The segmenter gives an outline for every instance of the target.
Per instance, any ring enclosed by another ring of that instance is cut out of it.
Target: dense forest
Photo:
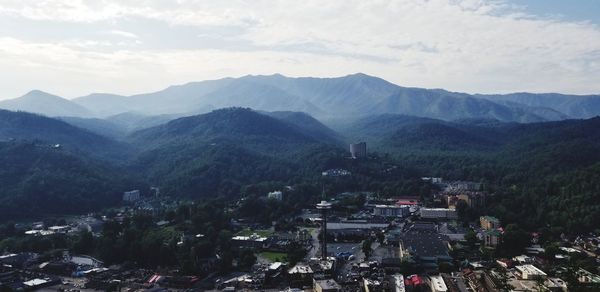
[[[281,186],[308,185],[325,186],[329,193],[349,191],[373,191],[385,196],[406,195],[428,195],[432,187],[420,181],[420,176],[438,176],[451,180],[472,180],[482,182],[495,196],[486,212],[498,216],[506,223],[518,222],[521,226],[532,229],[550,224],[561,230],[576,232],[592,230],[600,215],[598,178],[600,171],[600,118],[529,124],[504,123],[493,120],[461,120],[453,122],[398,115],[385,115],[363,118],[333,130],[306,114],[289,112],[263,113],[241,108],[228,108],[201,115],[181,118],[153,127],[137,131],[125,137],[119,142],[57,120],[26,113],[0,111],[1,164],[0,179],[3,187],[0,193],[4,217],[11,218],[16,210],[29,210],[24,214],[63,213],[77,213],[118,204],[122,191],[157,186],[171,196],[198,199],[221,197],[231,199],[244,195],[255,186],[266,183]],[[362,160],[348,159],[346,142],[365,140],[369,147],[369,158]],[[320,172],[337,168],[349,170],[353,175],[345,177],[323,177]]]

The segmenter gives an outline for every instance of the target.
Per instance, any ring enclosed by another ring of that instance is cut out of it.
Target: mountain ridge
[[[268,75],[248,75],[237,78],[225,78],[185,83],[180,85],[173,85],[159,91],[128,96],[96,93],[70,100],[60,99],[61,106],[33,107],[29,101],[19,107],[18,99],[0,102],[0,107],[35,112],[50,116],[106,117],[127,112],[137,112],[147,115],[175,115],[186,116],[209,112],[214,109],[240,106],[265,111],[299,111],[307,113],[322,120],[340,118],[351,119],[384,113],[403,114],[448,120],[476,118],[493,118],[505,122],[519,122],[523,123],[558,120],[573,118],[589,118],[600,115],[600,95],[580,95],[521,93],[500,94],[471,94],[449,91],[442,89],[430,89],[400,86],[380,78],[359,73],[338,77],[321,78],[311,77],[287,77],[280,74]],[[55,115],[60,107],[71,107],[69,111]]]

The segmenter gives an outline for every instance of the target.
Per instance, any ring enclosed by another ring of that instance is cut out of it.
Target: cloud
[[[405,86],[437,87],[470,92],[554,91],[573,93],[599,93],[600,86],[600,27],[587,22],[570,22],[527,14],[522,8],[503,1],[464,0],[314,1],[176,1],[96,1],[46,0],[0,1],[0,16],[27,22],[32,26],[48,23],[70,23],[100,27],[111,35],[135,41],[135,47],[125,46],[126,41],[107,44],[108,40],[80,37],[75,43],[71,38],[52,42],[32,39],[22,39],[17,35],[4,36],[0,56],[5,64],[27,64],[12,70],[22,71],[12,83],[0,84],[0,93],[26,91],[36,86],[39,81],[28,77],[29,66],[42,67],[53,73],[44,77],[39,71],[32,74],[40,79],[48,78],[51,90],[73,96],[91,91],[113,91],[121,93],[148,91],[150,86],[155,87],[201,79],[277,72],[294,76],[334,76],[360,72],[376,75]],[[145,29],[143,24],[149,21],[161,25],[162,29]],[[80,81],[69,83],[62,76],[70,76]],[[5,75],[11,67],[2,66],[0,74]]]
[[[126,38],[135,39],[139,39],[139,36],[133,33],[125,31],[119,30],[109,30],[111,31],[107,31],[107,33],[118,36]]]

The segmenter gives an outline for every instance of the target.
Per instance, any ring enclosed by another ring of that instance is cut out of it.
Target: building
[[[351,174],[351,172],[347,170],[343,169],[330,169],[322,172],[322,176],[337,177],[346,176],[350,176]]]
[[[421,218],[428,219],[457,219],[458,217],[457,211],[452,209],[444,208],[420,208]]]
[[[484,245],[490,247],[495,247],[500,243],[501,233],[500,231],[496,229],[491,229],[493,230],[485,230],[483,233],[483,237]]]
[[[388,217],[405,217],[410,215],[410,211],[408,206],[388,205],[376,205],[373,210],[373,215],[375,216]]]
[[[437,233],[437,231],[413,226],[406,232],[401,235],[399,241],[399,257],[404,261],[413,262],[423,267],[428,271],[436,271],[441,262],[451,262],[452,258],[449,256],[448,245],[448,238],[445,236]]]
[[[443,183],[443,178],[441,177],[422,177],[421,180],[425,182],[429,182],[433,184],[439,184]]]
[[[588,271],[580,268],[576,273],[579,282],[582,283],[587,283],[600,284],[600,276],[599,276]]]
[[[272,191],[274,192],[269,192],[267,196],[270,199],[274,199],[279,201],[283,200],[283,193],[280,191]]]
[[[124,192],[123,197],[123,201],[129,202],[133,202],[139,200],[140,198],[140,191],[138,190],[131,190],[133,191]]]
[[[397,292],[406,292],[406,289],[404,281],[404,276],[401,274],[396,274],[393,276],[394,282],[394,291]]]
[[[483,229],[488,230],[497,229],[501,227],[500,224],[500,220],[494,217],[490,216],[481,216],[480,219],[480,224]]]
[[[515,267],[518,272],[523,280],[527,280],[544,279],[547,277],[547,274],[541,270],[534,266],[530,264],[526,264],[528,265],[523,265],[517,266]]]
[[[313,291],[316,292],[337,292],[341,291],[341,287],[335,280],[331,279],[326,279],[328,280],[313,280]]]
[[[66,225],[62,226],[52,226],[48,227],[48,230],[53,232],[56,233],[67,233],[71,228],[70,226]]]
[[[78,255],[70,257],[69,262],[73,263],[79,266],[93,267],[94,268],[102,267],[104,264],[103,262],[97,259],[90,256],[84,255]]]
[[[486,194],[482,192],[461,192],[457,194],[448,194],[447,199],[447,203],[450,208],[455,209],[458,202],[463,201],[471,208],[477,209],[480,208],[485,207],[486,198]]]
[[[242,249],[259,249],[263,248],[264,244],[266,243],[267,239],[266,237],[261,237],[255,233],[249,236],[236,236],[232,237],[232,243],[234,247]]]
[[[358,142],[360,143],[350,144],[350,149],[351,157],[354,159],[366,158],[367,156],[367,149],[366,142]]]
[[[550,291],[555,292],[568,292],[568,287],[567,283],[563,280],[559,278],[549,278],[544,282],[544,286]]]
[[[480,191],[482,188],[483,184],[481,183],[466,181],[454,181],[446,183],[446,186],[444,190],[446,192],[454,192],[473,191]]]
[[[321,211],[321,222],[322,220],[321,231],[322,236],[321,243],[321,259],[326,260],[328,255],[327,252],[327,228],[328,230],[327,221],[327,211],[331,209],[332,208],[332,204],[324,200],[322,201],[316,205],[316,208]]]
[[[313,280],[314,272],[308,264],[304,263],[299,263],[295,265],[295,266],[288,270],[289,283],[291,287],[297,288],[301,288],[310,285]]]
[[[430,276],[429,279],[429,284],[432,292],[446,292],[449,290],[448,289],[443,279],[440,275],[436,275],[434,276]]]

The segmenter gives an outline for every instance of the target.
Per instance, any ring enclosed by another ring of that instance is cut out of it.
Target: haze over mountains
[[[94,94],[69,100],[39,91],[34,91],[15,99],[0,101],[0,108],[32,112],[54,117],[102,118],[109,120],[116,115],[138,116],[138,120],[152,116],[162,115],[162,122],[173,118],[208,112],[214,109],[236,106],[266,111],[286,111],[305,112],[321,120],[336,119],[356,119],[360,117],[383,114],[399,114],[440,119],[449,121],[461,119],[493,119],[505,122],[518,122],[523,123],[560,120],[572,118],[588,118],[600,115],[600,95],[579,96],[575,95],[516,93],[504,95],[489,95],[457,93],[443,90],[401,87],[379,78],[362,74],[355,74],[337,78],[290,78],[278,74],[267,76],[248,76],[196,82],[170,87],[157,92],[127,96],[108,94]],[[130,124],[130,130],[139,128]]]

